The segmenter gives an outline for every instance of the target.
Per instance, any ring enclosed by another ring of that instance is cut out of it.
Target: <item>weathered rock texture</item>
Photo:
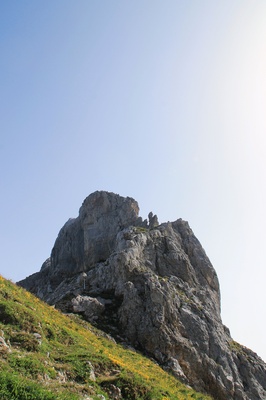
[[[220,295],[217,275],[201,245],[194,235],[187,222],[180,219],[159,225],[156,215],[149,213],[149,224],[138,217],[139,208],[135,200],[106,192],[95,192],[85,200],[76,219],[69,220],[60,231],[49,259],[43,264],[41,271],[18,283],[46,301],[67,312],[78,312],[111,332],[127,339],[129,343],[154,358],[162,365],[182,380],[198,390],[207,392],[218,400],[258,400],[266,398],[266,365],[255,353],[233,341],[228,330],[222,323],[220,313]]]

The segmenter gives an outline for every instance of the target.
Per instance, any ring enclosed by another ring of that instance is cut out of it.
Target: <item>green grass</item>
[[[121,389],[122,399],[137,400],[186,400],[190,399],[203,400],[211,400],[208,396],[197,393],[184,385],[147,358],[136,352],[127,350],[106,338],[104,334],[75,315],[67,316],[52,308],[21,288],[6,280],[0,276],[0,336],[2,329],[6,341],[11,344],[11,353],[0,346],[0,400],[19,400],[62,400],[80,400],[86,397],[99,400],[98,394],[103,394],[105,399],[109,399],[111,384]],[[91,371],[92,365],[97,380],[92,380]],[[34,333],[41,334],[41,343],[35,338]]]

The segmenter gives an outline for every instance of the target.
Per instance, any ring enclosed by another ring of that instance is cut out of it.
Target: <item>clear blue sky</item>
[[[266,262],[265,258],[266,194],[266,2],[262,0],[187,1],[169,0],[102,1],[90,0],[2,0],[0,4],[0,133],[0,179],[1,187],[0,208],[1,274],[16,281],[40,269],[41,264],[49,255],[59,230],[69,217],[75,217],[84,198],[95,190],[106,190],[135,198],[139,203],[144,219],[150,210],[158,215],[160,222],[182,218],[187,220],[205,249],[219,276],[222,295],[222,315],[235,340],[251,348],[266,360],[265,337],[265,298]]]

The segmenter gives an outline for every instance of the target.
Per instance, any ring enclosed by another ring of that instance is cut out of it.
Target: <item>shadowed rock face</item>
[[[95,192],[85,200],[76,219],[69,220],[60,231],[50,257],[43,265],[40,272],[33,275],[18,283],[49,303],[69,312],[82,312],[85,317],[110,331],[127,339],[130,343],[155,359],[179,378],[196,389],[211,394],[216,400],[257,400],[266,398],[266,365],[255,353],[233,341],[228,330],[222,323],[220,315],[220,295],[217,275],[203,249],[187,223],[181,219],[159,225],[156,216],[149,215],[150,226],[138,216],[139,208],[135,200],[106,192]]]
[[[138,204],[134,199],[121,197],[112,193],[104,192],[95,192],[85,199],[79,211],[79,216],[76,218],[69,219],[60,231],[58,237],[52,250],[50,259],[44,263],[42,270],[49,266],[49,283],[52,290],[64,279],[82,271],[88,270],[97,263],[104,261],[109,257],[114,250],[117,233],[127,227],[141,221],[138,217],[139,209]]]

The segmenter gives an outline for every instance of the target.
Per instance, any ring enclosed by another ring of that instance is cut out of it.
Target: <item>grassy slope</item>
[[[103,394],[109,400],[108,394],[113,385],[121,389],[123,399],[148,399],[152,400],[163,399],[185,399],[210,400],[210,397],[195,392],[179,382],[153,362],[137,353],[123,348],[107,338],[99,331],[75,316],[67,316],[50,307],[23,289],[6,280],[0,276],[0,337],[3,333],[6,341],[11,344],[11,352],[0,346],[0,400],[48,400],[100,399],[99,395]],[[41,337],[41,345],[32,333],[39,333]],[[91,365],[95,372],[96,380],[91,379]]]

